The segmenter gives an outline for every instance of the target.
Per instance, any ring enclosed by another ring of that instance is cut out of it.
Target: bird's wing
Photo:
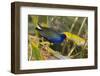
[[[60,34],[57,33],[57,32],[49,30],[48,28],[47,30],[45,30],[41,31],[41,35],[45,37],[45,38],[52,39],[56,39],[60,38]]]

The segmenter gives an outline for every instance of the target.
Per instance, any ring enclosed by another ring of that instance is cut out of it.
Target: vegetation
[[[29,15],[28,18],[28,60],[46,60],[63,59],[72,59],[87,58],[88,56],[88,44],[87,46],[88,38],[87,40],[88,36],[88,18],[86,17],[81,17],[65,16],[50,16],[34,15]],[[40,36],[40,35],[36,29],[36,27],[38,23],[42,25],[44,27],[48,27],[60,33],[63,33],[67,35],[67,37],[65,41],[60,44],[56,44],[56,45],[52,43],[51,43],[44,38]]]

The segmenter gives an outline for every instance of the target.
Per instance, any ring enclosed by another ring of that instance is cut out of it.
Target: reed
[[[79,30],[77,34],[78,35],[80,35],[81,32],[83,27],[85,24],[86,18],[84,18]],[[73,45],[75,46],[73,46],[68,54],[69,58],[71,55],[74,51],[76,47],[76,44]]]

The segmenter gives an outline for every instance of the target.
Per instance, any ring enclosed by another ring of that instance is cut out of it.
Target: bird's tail
[[[39,23],[38,26],[35,28],[38,30],[42,30],[41,25]]]

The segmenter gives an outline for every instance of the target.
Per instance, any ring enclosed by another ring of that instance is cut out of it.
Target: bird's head
[[[69,39],[71,37],[71,33],[67,32],[63,32],[64,35]]]
[[[68,37],[64,34],[61,35],[63,39],[66,39]]]

